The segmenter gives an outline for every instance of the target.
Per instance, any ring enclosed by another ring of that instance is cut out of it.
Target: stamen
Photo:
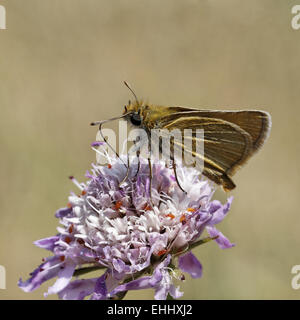
[[[150,211],[152,208],[146,203],[142,210],[146,211]]]
[[[176,217],[171,213],[167,214],[166,213],[166,217],[168,217],[172,219],[173,219]]]
[[[77,241],[80,245],[84,245],[84,243],[85,243],[83,239],[79,238],[78,237]]]
[[[121,208],[122,204],[122,202],[121,201],[117,201],[114,207],[115,210],[119,210]]]
[[[73,231],[73,224],[71,224],[68,230],[69,233],[72,233]]]
[[[68,244],[73,240],[69,237],[67,235],[64,239],[64,241]]]
[[[76,180],[78,179],[76,179],[72,176],[70,176],[69,179],[81,190],[83,190],[84,189],[82,185]]]
[[[180,222],[183,223],[187,222],[186,221],[186,217],[184,213],[180,218]]]
[[[165,254],[167,251],[166,249],[162,249],[164,250],[160,250],[157,254],[157,256],[161,256]]]

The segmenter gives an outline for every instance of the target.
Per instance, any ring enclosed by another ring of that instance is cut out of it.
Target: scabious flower
[[[176,166],[181,178],[181,184],[186,193],[182,192],[178,186],[172,169],[166,167],[163,161],[154,161],[152,169],[152,182],[150,183],[148,162],[143,159],[130,165],[128,177],[123,181],[126,176],[126,156],[110,158],[106,153],[108,165],[92,165],[91,171],[86,173],[87,183],[79,183],[74,177],[70,177],[80,190],[79,196],[73,193],[69,196],[68,206],[57,211],[55,215],[59,220],[58,234],[35,242],[38,247],[49,250],[52,255],[44,259],[43,263],[31,273],[31,277],[26,281],[19,280],[19,287],[28,292],[36,289],[47,280],[57,277],[56,281],[44,295],[56,294],[63,299],[122,299],[127,291],[151,288],[155,290],[154,299],[165,299],[170,296],[176,299],[182,296],[182,292],[174,285],[173,280],[184,280],[183,272],[188,273],[194,279],[202,276],[202,265],[191,251],[195,247],[210,240],[215,240],[222,250],[234,246],[215,226],[223,220],[229,210],[232,197],[223,205],[218,200],[212,200],[214,189],[211,183],[199,175],[196,169]],[[97,269],[100,273],[102,268],[104,272],[99,277],[82,279],[79,277]],[[205,230],[209,236],[203,237]],[[91,146],[98,146],[97,142]],[[151,199],[149,190],[151,185]]]

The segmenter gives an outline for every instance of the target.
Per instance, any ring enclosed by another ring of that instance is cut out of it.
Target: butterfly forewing
[[[224,120],[225,121],[235,124],[250,134],[253,142],[252,151],[253,152],[259,149],[267,138],[271,127],[271,118],[269,113],[263,111],[257,110],[235,111],[202,110],[192,109],[181,107],[168,107],[169,113],[167,117],[162,118],[161,125],[163,127],[178,118],[183,117],[191,118],[195,116],[202,117]]]
[[[157,123],[157,127],[171,131],[175,129],[181,130],[183,135],[185,129],[191,129],[194,131],[198,129],[203,130],[204,134],[204,154],[197,153],[195,147],[197,140],[194,136],[190,137],[193,141],[191,150],[188,150],[182,139],[173,138],[173,151],[181,149],[195,157],[201,157],[204,165],[203,174],[218,184],[221,184],[226,189],[232,190],[235,186],[230,177],[240,166],[244,164],[247,160],[263,143],[267,137],[270,126],[270,119],[269,114],[261,111],[213,111],[189,109],[181,107],[169,107],[167,116],[162,117]]]

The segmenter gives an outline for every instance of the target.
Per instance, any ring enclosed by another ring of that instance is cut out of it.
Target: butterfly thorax
[[[141,127],[150,130],[156,128],[160,128],[160,123],[162,119],[170,114],[170,107],[161,106],[149,104],[142,101],[136,101],[125,106],[125,110],[124,110],[123,114],[129,114],[125,119],[135,126]]]

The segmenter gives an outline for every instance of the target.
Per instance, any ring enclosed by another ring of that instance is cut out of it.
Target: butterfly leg
[[[152,198],[152,167],[151,160],[152,159],[148,158],[149,174],[149,194],[151,200]]]
[[[149,156],[148,160],[149,170],[149,196],[152,207],[153,207],[152,196],[152,168],[151,159]]]
[[[129,173],[130,163],[129,158],[129,154],[127,154],[127,167],[126,174],[122,181],[119,183],[119,187],[128,179]]]
[[[140,169],[140,152],[138,151],[136,155],[138,159],[138,163],[137,170],[135,176],[136,178],[138,174]]]
[[[186,195],[187,193],[182,187],[180,184],[177,174],[176,168],[176,164],[174,158],[172,158],[172,165],[176,181],[176,182],[178,186],[182,191],[182,193],[183,191]]]
[[[136,152],[136,156],[138,160],[138,164],[137,169],[135,176],[136,178],[138,174],[140,169],[140,150],[139,148]],[[135,140],[134,143],[135,144],[136,144]]]

